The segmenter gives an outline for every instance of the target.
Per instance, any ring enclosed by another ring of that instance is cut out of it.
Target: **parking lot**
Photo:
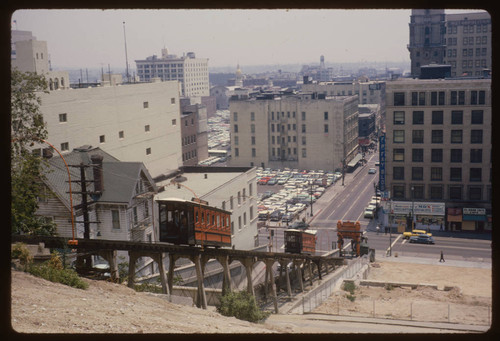
[[[341,178],[341,173],[326,172],[322,170],[318,170],[278,169],[263,169],[257,168],[258,207],[259,221],[263,222],[269,220],[269,225],[274,226],[288,223],[289,225],[305,216],[306,209],[313,203],[322,196],[326,189]]]

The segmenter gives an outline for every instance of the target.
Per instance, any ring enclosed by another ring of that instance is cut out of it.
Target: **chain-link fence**
[[[308,293],[302,297],[301,305],[297,305],[293,308],[292,312],[304,313],[313,311],[317,307],[322,304],[325,300],[329,298],[339,284],[345,279],[353,278],[364,266],[368,266],[369,258],[369,254],[364,256],[350,261],[346,268],[336,274],[323,282]]]

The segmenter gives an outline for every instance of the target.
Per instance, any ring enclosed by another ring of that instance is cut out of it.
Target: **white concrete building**
[[[276,96],[269,96],[260,98],[240,99],[230,100],[231,143],[232,157],[229,162],[233,166],[259,166],[275,168],[286,168],[335,170],[341,169],[343,160],[348,164],[358,153],[358,96],[342,96],[315,98],[313,94],[299,94],[280,97]]]
[[[167,49],[162,49],[162,57],[159,58],[155,55],[148,57],[144,60],[136,60],[137,73],[141,81],[146,82],[150,82],[155,78],[159,78],[164,81],[176,80],[180,82],[181,88],[181,97],[195,97],[210,96],[208,62],[208,58],[197,58],[193,52],[189,52],[185,56],[179,57],[173,55],[169,55]]]
[[[171,183],[172,178],[156,184],[160,187],[165,186],[163,191],[157,194],[154,198],[164,198],[173,197],[188,200],[197,197],[208,202],[209,205],[232,212],[231,218],[232,244],[235,249],[248,250],[255,248],[258,236],[257,221],[258,216],[257,207],[257,194],[256,169],[252,167],[184,167],[180,175],[181,179],[175,179],[181,183],[180,189]]]
[[[40,94],[42,100],[41,111],[46,122],[48,133],[48,141],[65,154],[74,148],[86,145],[98,147],[122,161],[136,161],[143,162],[153,178],[173,171],[182,165],[179,98],[178,82],[162,82],[63,90]]]

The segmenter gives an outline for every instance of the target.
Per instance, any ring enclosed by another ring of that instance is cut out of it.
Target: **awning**
[[[348,163],[348,167],[352,167],[356,166],[356,165],[362,158],[362,154],[358,154]]]

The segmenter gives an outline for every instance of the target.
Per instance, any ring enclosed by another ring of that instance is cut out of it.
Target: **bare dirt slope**
[[[12,326],[15,331],[23,333],[287,333],[302,333],[311,331],[298,326],[291,329],[265,324],[255,324],[233,318],[224,317],[214,311],[173,304],[160,297],[146,293],[136,292],[125,286],[102,281],[85,280],[91,285],[87,290],[76,289],[60,284],[50,282],[19,271],[12,271],[12,303],[11,316]],[[338,310],[344,315],[371,316],[375,300],[376,317],[408,319],[411,313],[413,320],[448,321],[448,304],[453,303],[451,321],[474,324],[488,324],[488,306],[491,302],[491,270],[402,263],[381,262],[372,264],[369,279],[425,283],[433,283],[442,286],[457,286],[455,290],[447,291],[428,289],[416,289],[396,288],[389,290],[374,287],[357,289],[355,293],[356,299],[352,302],[346,298],[345,292],[333,296],[317,309],[318,312],[337,314]]]
[[[370,316],[433,322],[446,322],[483,325],[490,325],[490,307],[492,303],[492,288],[491,269],[464,268],[448,266],[405,263],[381,262],[371,264],[370,272],[368,279],[380,281],[437,284],[439,290],[424,286],[413,289],[406,287],[374,287],[358,286],[354,293],[354,298],[349,299],[346,292],[338,292],[327,300],[324,304],[317,308],[315,312],[321,313],[357,316]],[[444,292],[444,287],[454,287],[450,290]]]

